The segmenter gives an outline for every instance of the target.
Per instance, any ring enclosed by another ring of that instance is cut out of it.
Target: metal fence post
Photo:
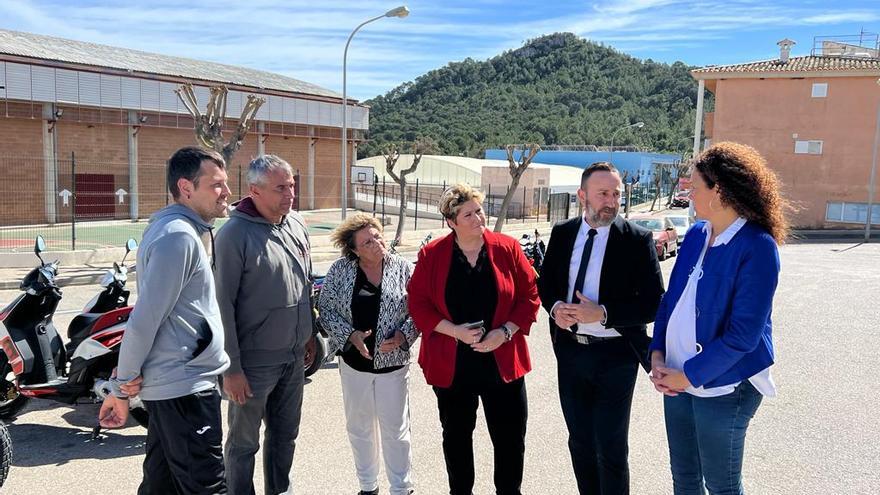
[[[414,230],[418,230],[418,220],[419,198],[419,178],[416,178],[415,191],[415,201],[414,224]]]
[[[382,181],[382,195],[383,199],[382,204],[382,223],[384,227],[384,225],[386,212],[385,213],[386,193],[386,178],[387,177],[383,176]]]
[[[488,223],[489,218],[494,211],[494,202],[492,198],[492,187],[491,183],[489,183],[487,189],[487,195],[489,210],[487,213],[487,221]]]
[[[442,211],[440,215],[441,217],[441,227],[447,226],[446,225],[445,220],[443,217]],[[443,183],[443,192],[445,192],[447,188],[446,185],[446,181],[444,178]]]
[[[626,183],[625,186],[625,218],[628,219],[629,217],[631,206],[633,195],[632,193],[633,185],[632,183]]]
[[[300,183],[301,185],[301,177],[300,170],[296,169],[294,181],[294,207],[295,211],[299,212],[301,210],[300,206],[301,190]],[[241,178],[239,178],[239,191],[241,188]],[[241,165],[239,165],[239,172],[241,175]],[[242,199],[240,191],[238,200]]]
[[[538,196],[538,200],[536,203],[536,216],[535,220],[536,222],[540,222],[540,208],[542,204],[541,197],[542,199],[543,193],[543,188],[542,188],[540,189],[539,190]]]
[[[526,212],[525,208],[526,204],[526,188],[527,187],[523,186],[523,193],[522,214],[522,222],[525,223],[526,219]]]
[[[374,172],[373,189],[373,200],[372,213],[375,218],[376,213],[376,209],[378,192],[378,177],[377,177]]]
[[[72,198],[71,234],[71,250],[76,251],[76,213],[77,199],[76,176],[76,169],[75,152],[71,152],[71,176]]]
[[[169,200],[169,196],[170,192],[168,180],[168,172],[169,168],[168,166],[168,162],[166,162],[166,167],[164,171],[164,180],[165,186],[164,190],[165,202],[165,206],[168,206]]]

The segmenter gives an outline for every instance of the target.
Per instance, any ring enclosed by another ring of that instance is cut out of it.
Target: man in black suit
[[[649,371],[647,324],[654,319],[664,288],[652,234],[618,216],[621,186],[620,173],[608,162],[597,162],[585,168],[577,194],[584,210],[583,216],[560,222],[553,228],[538,285],[542,303],[551,316],[550,329],[557,361],[560,401],[569,433],[569,448],[580,494],[629,494],[628,433],[632,397],[639,364]]]

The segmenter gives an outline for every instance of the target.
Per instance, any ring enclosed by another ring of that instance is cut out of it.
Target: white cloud
[[[377,16],[401,2],[410,4],[412,13],[407,19],[382,19],[360,30],[349,50],[349,93],[360,99],[371,97],[430,70],[467,57],[484,59],[518,47],[526,40],[553,32],[571,32],[634,54],[670,53],[711,45],[720,59],[723,43],[736,44],[745,33],[809,26],[832,26],[848,23],[878,21],[880,14],[868,7],[874,0],[857,0],[832,8],[820,2],[744,0],[589,0],[578,2],[539,3],[528,0],[394,0],[379,3],[348,0],[189,0],[182,4],[177,0],[154,0],[139,3],[105,0],[0,0],[0,28],[14,29],[179,56],[216,61],[282,73],[341,92],[342,49],[351,29],[370,17]]]
[[[807,24],[833,24],[849,22],[857,22],[855,23],[870,22],[880,20],[880,16],[877,12],[855,11],[850,12],[846,12],[823,14],[806,17],[801,21]]]

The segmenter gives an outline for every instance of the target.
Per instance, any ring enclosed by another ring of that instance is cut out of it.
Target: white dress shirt
[[[592,301],[598,303],[602,268],[610,231],[610,226],[596,228],[597,233],[594,237],[588,265],[584,280],[584,288],[578,288],[583,295]],[[573,248],[569,267],[568,288],[568,301],[576,303],[580,301],[579,299],[573,300],[577,273],[579,269],[584,246],[588,239],[588,232],[592,227],[583,218]],[[617,337],[621,335],[612,328],[607,328],[599,321],[590,323],[578,323],[577,328],[577,334],[586,334],[601,337]]]

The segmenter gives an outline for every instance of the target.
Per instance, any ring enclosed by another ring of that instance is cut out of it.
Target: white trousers
[[[410,417],[408,399],[409,364],[391,373],[377,374],[362,372],[353,369],[340,358],[339,363],[347,428],[361,490],[370,491],[378,488],[380,442],[391,495],[408,495],[412,489]]]

